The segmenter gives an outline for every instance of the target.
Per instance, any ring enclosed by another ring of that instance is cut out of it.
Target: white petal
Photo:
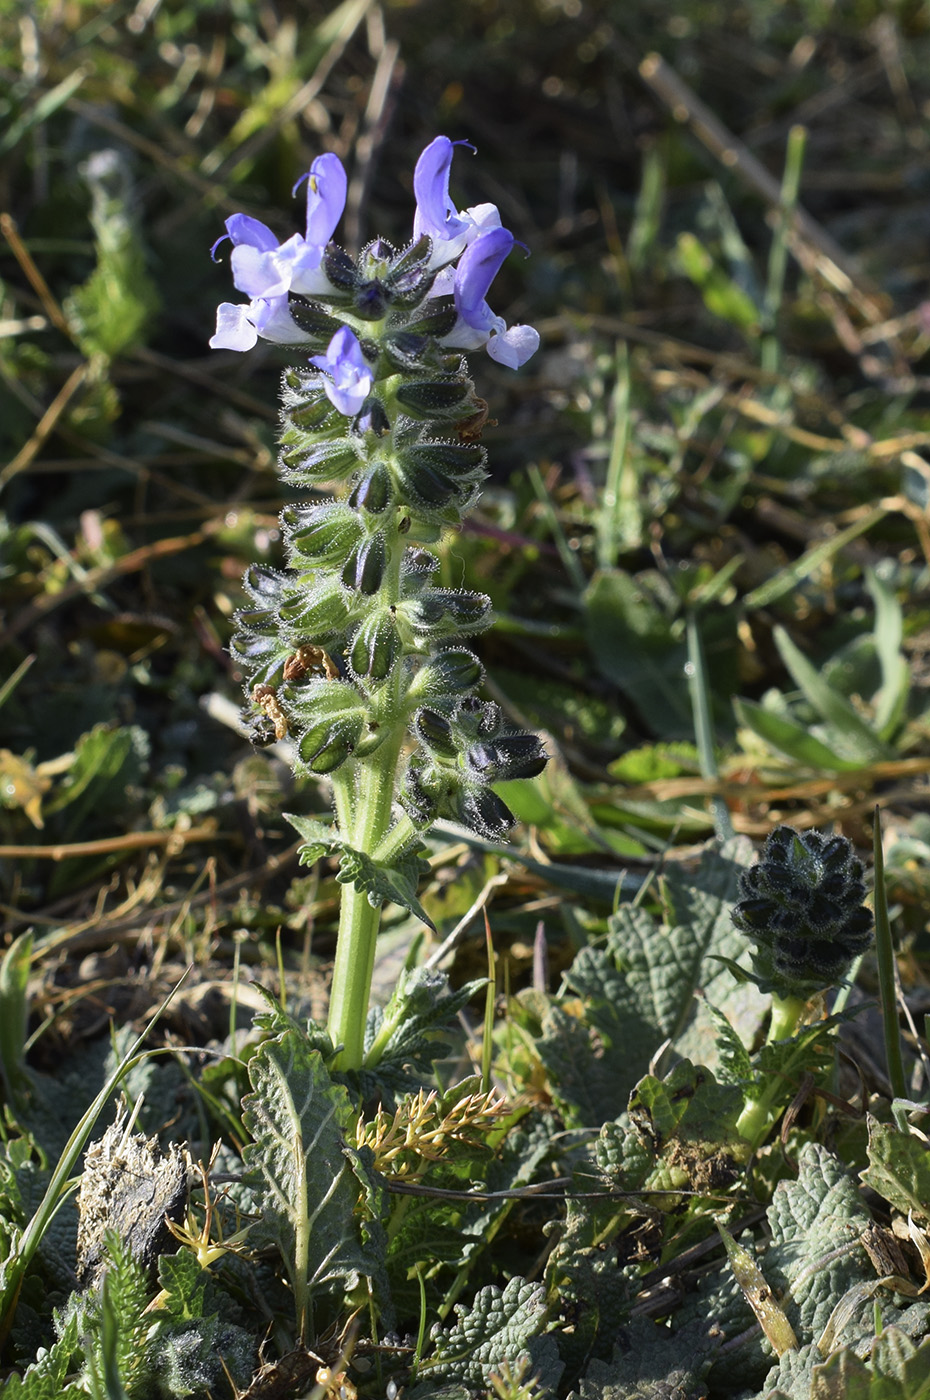
[[[540,342],[539,334],[534,328],[524,325],[515,325],[501,334],[492,335],[487,345],[487,351],[491,358],[509,368],[516,369],[523,365],[537,350]]]
[[[258,334],[248,317],[249,307],[227,303],[223,303],[218,307],[216,332],[209,342],[210,348],[222,348],[240,351],[250,350],[257,342]]]

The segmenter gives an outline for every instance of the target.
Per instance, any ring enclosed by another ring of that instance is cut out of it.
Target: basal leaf
[[[893,1124],[882,1123],[870,1116],[868,1120],[869,1134],[868,1153],[869,1165],[861,1174],[861,1179],[906,1215],[910,1210],[925,1220],[930,1218],[930,1155],[925,1142],[912,1134],[903,1132]]]
[[[721,1185],[726,1177],[734,1175],[736,1163],[746,1159],[746,1145],[736,1132],[736,1122],[743,1104],[743,1095],[738,1087],[718,1083],[709,1069],[681,1060],[663,1080],[647,1074],[630,1096],[628,1112],[632,1123],[660,1158],[668,1157],[694,1190],[712,1184]]]
[[[619,1339],[610,1362],[592,1360],[579,1387],[568,1400],[667,1400],[699,1400],[708,1393],[700,1383],[700,1378],[707,1368],[707,1358],[712,1344],[695,1329],[684,1329],[674,1336],[665,1328],[642,1318],[637,1318],[618,1332]]]
[[[693,730],[688,692],[682,676],[687,653],[682,636],[637,580],[620,569],[602,570],[594,575],[585,594],[586,624],[589,644],[601,673],[618,685],[642,715],[652,732],[663,738],[690,738]]]
[[[629,1093],[644,1071],[664,1038],[648,1007],[642,1008],[628,982],[603,949],[582,948],[565,977],[567,985],[582,1001],[552,1006],[544,1016],[537,1051],[548,1072],[553,1095],[572,1125],[597,1127],[625,1110]]]
[[[802,725],[766,706],[746,699],[735,698],[733,702],[738,720],[776,750],[797,762],[818,772],[835,772],[852,771],[862,767],[861,761],[840,756]]]
[[[888,1326],[876,1337],[869,1353],[864,1359],[847,1347],[813,1371],[810,1400],[930,1400],[930,1337],[917,1346],[897,1327]]]
[[[761,1264],[769,1284],[783,1301],[790,1294],[785,1310],[802,1343],[820,1336],[838,1300],[853,1286],[874,1273],[863,1247],[844,1252],[837,1249],[838,1244],[856,1242],[871,1220],[854,1181],[838,1158],[817,1143],[806,1143],[799,1155],[797,1180],[778,1183],[767,1215],[774,1239]]]
[[[272,1242],[278,1247],[293,1288],[301,1332],[306,1335],[313,1290],[338,1279],[352,1287],[369,1265],[355,1212],[360,1192],[346,1154],[342,1129],[351,1112],[345,1090],[332,1084],[319,1051],[310,1049],[305,1036],[292,1028],[261,1046],[249,1062],[249,1078],[254,1092],[243,1100],[243,1122],[252,1140],[243,1155],[256,1184],[260,1213],[249,1239],[257,1246]]]
[[[514,1276],[503,1290],[493,1285],[481,1288],[470,1306],[456,1305],[457,1322],[447,1330],[434,1330],[434,1349],[420,1371],[425,1380],[437,1376],[476,1386],[488,1385],[490,1374],[506,1362],[513,1368],[527,1351],[528,1343],[542,1331],[546,1321],[543,1287]],[[420,1390],[419,1385],[411,1394],[415,1397]]]
[[[671,947],[656,946],[643,948],[643,959],[669,963],[675,958],[678,969],[675,981],[668,982],[663,995],[677,1008],[678,1025],[673,1042],[676,1053],[717,1072],[720,1061],[720,1033],[706,1002],[694,996],[698,990],[724,1015],[745,1043],[752,1042],[768,1003],[753,985],[738,983],[721,959],[748,964],[746,939],[732,925],[731,910],[738,896],[740,875],[755,857],[749,840],[739,836],[721,846],[709,845],[703,852],[697,869],[678,862],[668,863],[661,881]]]
[[[795,682],[813,708],[842,736],[852,756],[866,764],[895,758],[895,752],[887,746],[847,699],[827,681],[781,627],[775,627],[773,635],[781,657]]]

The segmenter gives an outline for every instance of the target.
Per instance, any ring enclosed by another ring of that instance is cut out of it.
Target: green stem
[[[784,1075],[772,1076],[758,1097],[748,1099],[736,1123],[738,1133],[751,1144],[754,1151],[760,1146],[776,1118],[786,1091]],[[771,1022],[766,1040],[767,1044],[789,1039],[795,1035],[799,1021],[807,1005],[806,1000],[798,997],[782,997],[772,993]]]
[[[772,993],[771,1022],[766,1040],[769,1045],[781,1040],[789,1039],[795,1035],[799,1021],[808,1003],[806,999],[801,997],[781,997]]]
[[[331,992],[328,1031],[334,1044],[343,1046],[333,1065],[340,1070],[358,1070],[362,1065],[364,1040],[381,907],[370,904],[366,893],[349,884],[343,887],[339,929]],[[354,848],[367,853],[374,851],[390,826],[397,763],[404,730],[399,724],[395,733],[367,759],[350,768],[347,777],[337,784],[337,811],[346,814],[346,838]],[[354,812],[349,816],[350,798],[354,801]]]

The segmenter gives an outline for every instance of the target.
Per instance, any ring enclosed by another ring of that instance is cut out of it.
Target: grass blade
[[[880,810],[876,806],[873,829],[875,940],[887,1070],[894,1098],[902,1099],[906,1097],[906,1084],[901,1049],[897,1005],[894,950],[889,921],[885,888]]]
[[[855,754],[865,762],[890,761],[896,756],[895,751],[884,744],[872,728],[861,717],[849,701],[826,681],[821,673],[806,657],[781,627],[775,627],[774,640],[784,663],[793,679],[811,705],[823,719],[834,726],[849,744]]]

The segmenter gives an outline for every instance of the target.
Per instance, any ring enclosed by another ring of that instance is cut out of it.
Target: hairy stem
[[[361,1068],[370,989],[380,920],[380,907],[371,905],[365,892],[349,884],[343,886],[339,930],[331,991],[328,1029],[334,1044],[342,1047],[334,1066],[341,1071]],[[398,725],[394,734],[369,757],[339,781],[341,774],[336,774],[337,810],[349,817],[347,836],[353,848],[369,853],[375,850],[390,826],[397,763],[404,730]]]
[[[786,1096],[786,1084],[784,1075],[772,1076],[757,1097],[748,1099],[737,1122],[737,1132],[752,1145],[754,1151],[759,1147],[770,1129]],[[770,1044],[793,1037],[807,1004],[803,998],[793,997],[782,998],[773,992],[771,1022],[765,1043]]]

